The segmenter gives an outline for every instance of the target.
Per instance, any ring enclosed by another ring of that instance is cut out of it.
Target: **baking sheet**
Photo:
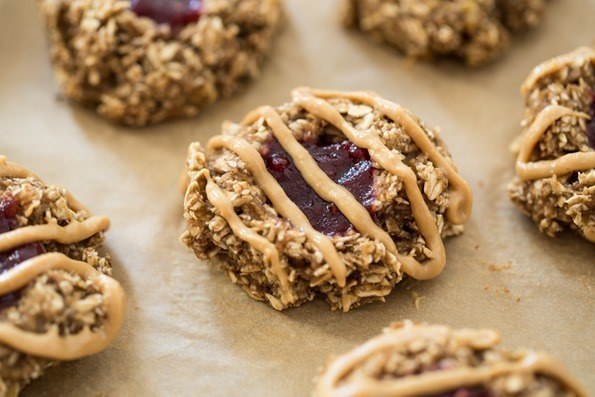
[[[448,62],[435,66],[410,63],[386,48],[375,46],[356,34],[344,32],[337,23],[337,0],[287,0],[288,22],[260,79],[240,95],[212,106],[196,119],[173,122],[141,130],[130,130],[109,125],[92,113],[59,100],[48,61],[41,28],[32,1],[0,0],[0,152],[42,176],[46,181],[67,187],[96,213],[110,216],[113,222],[106,244],[114,259],[115,275],[127,290],[129,302],[125,327],[113,346],[99,355],[52,369],[25,391],[24,396],[126,396],[130,395],[307,396],[312,388],[311,379],[330,353],[342,353],[378,333],[393,320],[410,319],[461,326],[499,328],[507,346],[526,346],[546,350],[559,357],[595,394],[595,326],[594,285],[595,247],[569,233],[554,240],[539,234],[534,224],[514,209],[506,197],[505,185],[512,174],[513,159],[508,150],[509,141],[520,132],[518,126],[523,111],[518,86],[532,67],[547,58],[595,40],[595,0],[554,1],[543,27],[519,39],[504,61],[475,72]],[[223,273],[200,262],[177,241],[183,229],[181,199],[176,185],[188,143],[216,134],[223,119],[240,120],[246,112],[261,104],[279,104],[289,99],[290,88],[301,84],[334,89],[371,89],[410,108],[431,125],[439,125],[461,171],[474,189],[475,207],[465,235],[447,241],[448,264],[442,276],[429,282],[408,281],[398,286],[385,304],[376,303],[346,314],[331,312],[322,299],[282,313],[249,298],[240,288],[231,284]]]

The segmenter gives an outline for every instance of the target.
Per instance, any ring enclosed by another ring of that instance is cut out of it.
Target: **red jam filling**
[[[272,138],[261,154],[265,162],[268,171],[279,183],[287,195],[300,209],[306,216],[314,228],[320,232],[330,236],[337,235],[343,235],[354,228],[347,218],[343,215],[335,204],[324,200],[306,183],[290,156],[281,146],[277,140]],[[349,141],[345,141],[338,143],[326,143],[322,141],[301,143],[316,161],[321,169],[335,182],[343,186],[374,216],[375,212],[373,206],[375,198],[373,187],[374,180],[373,169],[369,154],[366,149],[359,148]]]
[[[202,0],[132,0],[131,5],[131,9],[139,16],[150,18],[160,24],[167,24],[174,28],[178,28],[183,27],[198,20],[202,13]]]
[[[587,126],[588,142],[591,148],[595,149],[595,92],[593,92],[591,98],[591,104],[589,114],[591,118],[588,122]]]
[[[440,394],[431,396],[432,397],[492,397],[491,393],[487,390],[483,388],[471,388],[473,389],[465,388],[461,388],[456,390],[445,393]]]
[[[35,242],[24,245],[8,251],[0,252],[0,274],[1,274],[13,268],[17,265],[29,259],[42,254],[46,251],[40,243]],[[0,234],[5,233],[18,228],[18,224],[16,217],[18,206],[17,200],[11,196],[5,196],[0,198]],[[4,309],[13,305],[17,302],[20,297],[20,290],[0,296],[0,309]]]
[[[446,392],[424,396],[427,397],[493,397],[492,393],[484,387],[480,386],[470,387],[469,388],[463,387],[453,390]],[[447,359],[442,359],[426,370],[416,371],[416,374],[420,374],[426,372],[442,371],[446,371],[451,370],[455,368],[451,360]]]

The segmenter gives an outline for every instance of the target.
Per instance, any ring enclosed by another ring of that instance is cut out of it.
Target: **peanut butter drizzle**
[[[92,330],[87,326],[77,334],[69,335],[60,335],[56,326],[44,333],[25,331],[14,325],[6,323],[0,323],[0,342],[26,354],[57,360],[72,360],[97,353],[108,347],[119,333],[124,318],[125,304],[125,294],[119,283],[114,279],[99,272],[91,266],[84,262],[73,260],[60,253],[49,253],[29,259],[24,262],[0,275],[0,295],[20,289],[37,277],[46,272],[53,269],[58,269],[77,274],[82,277],[91,280],[97,289],[102,293],[107,317],[100,330]]]
[[[276,211],[303,231],[311,242],[319,249],[334,275],[340,288],[346,285],[346,268],[338,254],[332,241],[327,237],[313,228],[304,213],[291,201],[282,188],[274,178],[267,170],[260,153],[242,138],[230,136],[215,136],[208,143],[208,148],[212,149],[225,148],[235,153],[245,162],[256,182],[262,189],[273,205]]]
[[[595,62],[595,49],[588,47],[581,47],[569,53],[558,56],[551,59],[534,68],[522,85],[521,88],[521,92],[523,95],[527,95],[533,86],[542,78],[558,71],[563,67],[574,64],[579,66],[582,65],[588,61]]]
[[[37,241],[53,240],[62,244],[70,244],[85,240],[99,232],[109,228],[110,222],[108,218],[103,216],[93,216],[81,222],[75,221],[64,227],[59,226],[57,223],[40,225],[34,225],[20,228],[4,233],[0,234],[0,252],[4,251],[30,243]]]
[[[392,330],[371,340],[337,359],[327,368],[318,383],[315,395],[319,397],[354,397],[358,396],[391,397],[421,396],[447,392],[463,387],[471,387],[485,384],[496,378],[514,373],[537,373],[555,378],[576,393],[578,397],[587,397],[586,391],[558,361],[543,353],[529,353],[523,360],[516,362],[504,362],[470,368],[460,368],[436,371],[389,380],[364,379],[360,378],[350,383],[340,384],[342,379],[358,365],[371,356],[384,350],[403,347],[421,337],[436,337],[445,338],[449,330],[443,326],[417,326],[407,322],[403,328]],[[457,332],[457,345],[464,347],[468,346],[474,349],[490,349],[499,343],[499,335],[493,330],[462,330]]]
[[[123,322],[125,307],[125,294],[120,284],[114,279],[101,273],[85,262],[74,260],[61,253],[46,253],[27,260],[0,275],[0,296],[20,289],[42,274],[54,268],[77,274],[84,278],[92,281],[95,286],[103,295],[106,319],[101,329],[92,330],[87,326],[75,335],[61,335],[56,327],[44,333],[29,332],[9,323],[0,323],[0,342],[26,354],[57,360],[71,360],[94,354],[106,348],[118,334]],[[108,228],[109,218],[96,216],[82,222],[74,221],[64,227],[54,224],[30,226],[19,228],[9,232],[0,234],[0,251],[11,250],[28,243],[49,240],[54,240],[65,245],[82,241]],[[0,157],[0,178],[38,178],[22,168],[6,161],[5,157]]]
[[[532,153],[536,145],[541,137],[554,122],[562,117],[569,116],[588,118],[589,116],[583,113],[576,112],[569,108],[556,105],[550,105],[542,110],[535,119],[523,137],[520,145],[516,165],[516,171],[522,180],[526,181],[550,177],[554,175],[561,175],[576,171],[587,170],[595,167],[595,151],[570,153],[553,160],[545,160],[534,162],[529,161]]]
[[[432,253],[432,257],[421,264],[413,257],[400,254],[391,246],[386,248],[393,253],[403,265],[404,272],[415,279],[424,280],[434,278],[442,272],[446,261],[445,249],[434,218],[429,209],[417,184],[417,177],[411,168],[406,165],[386,147],[379,136],[372,133],[357,130],[330,104],[323,98],[334,97],[344,97],[370,104],[400,125],[418,146],[439,167],[444,170],[446,176],[452,185],[453,209],[449,208],[447,215],[452,223],[463,223],[470,214],[472,199],[470,188],[458,175],[452,166],[437,150],[435,146],[427,137],[423,130],[407,113],[404,109],[387,101],[381,100],[373,94],[361,93],[347,93],[327,91],[316,91],[306,88],[300,88],[293,91],[293,100],[309,112],[327,121],[344,133],[349,140],[359,147],[367,149],[375,162],[389,172],[397,176],[403,181],[406,194],[411,204],[412,212],[420,231]]]
[[[272,107],[263,107],[260,112],[265,118],[275,137],[286,152],[290,155],[305,181],[318,195],[326,201],[334,203],[345,217],[352,223],[359,232],[382,243],[392,252],[396,252],[396,247],[390,235],[381,228],[374,222],[367,209],[361,205],[347,189],[336,183],[319,167],[314,159],[283,122],[278,113]]]
[[[388,251],[395,255],[408,275],[421,280],[436,277],[443,270],[446,259],[443,243],[435,222],[418,187],[416,174],[388,149],[377,135],[355,130],[328,102],[316,97],[344,96],[373,106],[401,125],[421,150],[427,153],[430,160],[443,170],[450,184],[452,205],[447,210],[447,219],[456,224],[463,224],[470,214],[472,202],[471,190],[466,182],[459,176],[451,162],[441,155],[422,129],[404,109],[372,94],[313,91],[305,87],[293,91],[294,100],[308,111],[328,121],[343,132],[347,138],[359,147],[366,148],[375,162],[402,179],[418,226],[432,253],[432,257],[421,264],[413,257],[399,254],[392,238],[374,222],[369,213],[353,196],[348,190],[332,181],[318,166],[316,162],[303,146],[299,143],[274,109],[270,107],[263,107],[249,114],[243,123],[249,125],[262,116],[271,129],[273,135],[292,158],[296,166],[309,186],[322,198],[337,205],[342,214],[352,223],[359,232],[384,244]],[[346,283],[346,268],[331,240],[314,229],[303,213],[286,195],[282,188],[268,172],[260,154],[245,139],[231,136],[216,136],[209,141],[208,147],[212,149],[225,148],[235,153],[246,163],[256,181],[279,213],[305,232],[314,245],[320,250],[341,287]],[[287,277],[284,272],[273,270],[280,280]]]
[[[404,131],[430,160],[445,173],[450,185],[450,201],[447,210],[448,220],[454,224],[464,224],[467,220],[471,213],[473,199],[471,190],[468,184],[458,173],[451,160],[445,157],[439,152],[437,147],[430,139],[423,129],[407,110],[396,104],[382,98],[374,93],[364,92],[342,92],[313,90],[310,94],[321,98],[338,97],[343,97],[366,104],[376,109],[402,127]]]
[[[14,163],[8,162],[5,156],[0,155],[0,178],[5,178],[9,177],[14,178],[23,178],[21,179],[31,178],[41,182],[41,179],[33,173]],[[71,208],[76,211],[84,211],[90,214],[87,208],[83,205],[69,192],[65,190],[65,194]]]
[[[539,140],[552,125],[562,117],[569,116],[590,119],[589,115],[575,111],[567,107],[556,105],[550,105],[541,110],[534,120],[522,135],[519,146],[515,169],[521,180],[527,181],[554,176],[558,176],[578,171],[585,171],[595,168],[595,151],[569,153],[554,160],[543,160],[534,162],[530,161],[531,155]],[[595,50],[588,47],[582,47],[572,52],[552,59],[540,65],[533,70],[522,86],[521,91],[524,95],[528,95],[531,90],[540,79],[559,70],[564,67],[572,64],[580,66],[587,62],[595,62]],[[595,242],[595,227],[588,226],[582,231],[588,241]]]
[[[212,179],[208,170],[204,169],[197,174],[197,178],[204,177],[207,182],[206,191],[207,197],[211,204],[220,211],[222,217],[226,219],[235,235],[245,241],[262,254],[271,265],[272,271],[279,279],[281,286],[281,296],[283,304],[292,303],[296,300],[291,293],[288,278],[281,264],[279,257],[279,253],[274,244],[264,237],[247,227],[236,213],[232,202],[225,191],[216,184]]]

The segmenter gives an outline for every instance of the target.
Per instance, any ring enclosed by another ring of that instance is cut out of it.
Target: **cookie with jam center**
[[[595,121],[595,50],[591,47],[582,47],[570,53],[556,57],[536,67],[523,84],[522,91],[525,101],[525,116],[522,122],[523,131],[513,144],[512,149],[517,154],[516,175],[509,186],[510,199],[525,213],[533,219],[543,233],[553,237],[565,229],[574,230],[591,242],[595,242]]]
[[[93,216],[64,189],[47,185],[32,173],[0,156],[0,396],[16,396],[30,382],[43,374],[45,369],[62,361],[76,360],[99,352],[107,348],[117,336],[122,326],[125,308],[125,294],[119,283],[111,277],[111,264],[109,256],[101,252],[104,231],[109,227],[109,219],[103,216]]]
[[[184,204],[187,229],[181,239],[200,259],[217,258],[233,282],[240,285],[252,298],[267,301],[277,310],[299,305],[322,294],[333,308],[345,311],[371,301],[382,300],[405,275],[422,280],[432,279],[440,274],[446,262],[443,238],[461,233],[471,210],[472,198],[469,186],[460,176],[437,130],[429,127],[406,109],[369,92],[341,92],[297,88],[292,93],[292,101],[276,108],[265,106],[250,113],[242,123],[226,123],[221,134],[212,138],[205,149],[198,143],[190,145],[184,184],[185,195]]]
[[[275,33],[282,19],[281,0],[106,0],[100,1],[78,0],[38,0],[39,9],[45,23],[52,62],[63,96],[93,109],[102,116],[114,122],[132,126],[143,126],[174,118],[195,116],[206,106],[235,92],[259,74],[261,64],[269,50]]]
[[[587,393],[581,384],[554,358],[544,353],[521,349],[511,350],[499,348],[500,336],[495,330],[454,329],[441,325],[416,324],[408,321],[401,323],[394,323],[381,334],[348,352],[332,359],[319,373],[313,397],[381,396],[386,397],[534,397],[542,396],[555,397],[586,397]]]

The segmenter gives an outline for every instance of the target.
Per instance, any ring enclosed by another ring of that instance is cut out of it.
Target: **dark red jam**
[[[456,390],[445,393],[429,396],[430,397],[492,397],[490,392],[484,388],[461,388]]]
[[[594,149],[595,149],[595,92],[593,92],[591,98],[591,104],[589,114],[591,118],[588,122],[587,126],[588,142],[590,147]]]
[[[289,155],[281,146],[277,140],[272,138],[262,155],[268,170],[281,186],[287,195],[302,211],[316,230],[327,235],[342,235],[353,229],[353,225],[349,221],[340,211],[335,204],[326,201],[316,194],[303,178]],[[335,182],[343,186],[374,216],[375,212],[373,208],[375,197],[373,189],[374,178],[372,165],[368,151],[358,147],[348,141],[337,143],[327,143],[321,142],[303,142],[302,144],[316,161],[321,169]]]
[[[8,251],[0,252],[0,274],[4,273],[19,264],[29,259],[44,253],[45,251],[41,244],[36,242],[24,245]],[[0,234],[5,233],[18,228],[18,224],[16,217],[18,206],[17,200],[11,196],[4,196],[0,198]],[[17,302],[20,297],[20,291],[10,293],[0,296],[0,309],[4,309],[13,305]]]
[[[174,28],[180,28],[197,21],[200,17],[202,13],[202,0],[131,0],[131,8],[137,15],[150,18],[160,24],[167,24]]]

